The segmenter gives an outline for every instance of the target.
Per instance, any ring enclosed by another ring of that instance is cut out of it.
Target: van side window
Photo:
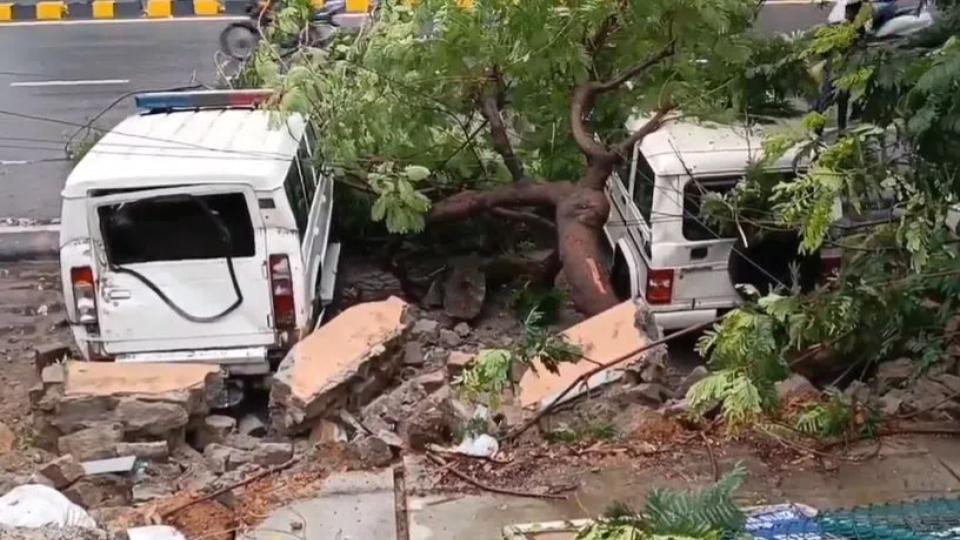
[[[653,203],[653,198],[655,187],[655,175],[651,167],[642,154],[638,154],[636,165],[636,177],[634,185],[633,199],[639,210],[647,223],[650,223]]]
[[[685,185],[683,192],[684,199],[683,208],[682,233],[687,240],[714,240],[718,238],[716,228],[709,225],[702,215],[702,202],[706,194],[711,193],[726,194],[741,180],[742,176],[732,177],[701,179],[691,179]]]
[[[284,183],[287,196],[291,207],[295,217],[297,228],[301,235],[305,232],[307,224],[310,203],[305,190],[305,186],[299,159],[294,159],[289,169]]]
[[[297,157],[300,162],[302,175],[308,208],[311,204],[317,187],[317,179],[315,170],[313,164],[312,154],[306,136],[305,136],[301,143]]]

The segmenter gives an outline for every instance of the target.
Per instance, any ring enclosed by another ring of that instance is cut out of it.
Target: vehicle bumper
[[[704,309],[700,310],[690,310],[663,312],[654,312],[654,317],[657,325],[666,330],[675,330],[690,327],[695,325],[707,323],[719,316],[720,311],[716,309]]]
[[[231,375],[265,375],[270,373],[270,364],[268,358],[268,349],[264,347],[250,347],[246,348],[212,349],[160,352],[151,352],[120,354],[115,356],[115,362],[138,363],[196,363],[215,364],[222,367]]]

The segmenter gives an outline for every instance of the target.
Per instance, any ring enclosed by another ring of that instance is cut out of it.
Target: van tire
[[[742,298],[748,299],[749,293],[736,285],[751,285],[763,296],[783,285],[793,287],[793,281],[790,268],[792,262],[798,265],[800,291],[807,292],[813,289],[820,275],[821,263],[819,252],[809,255],[799,255],[800,238],[798,233],[790,231],[769,233],[751,242],[749,246],[745,246],[742,238],[737,240],[728,259],[728,277]]]

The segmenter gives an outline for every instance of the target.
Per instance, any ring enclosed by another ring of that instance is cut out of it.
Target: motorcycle
[[[907,37],[933,25],[934,20],[928,5],[928,0],[921,0],[915,7],[899,7],[896,0],[873,2],[873,16],[864,36],[869,44]],[[848,119],[849,93],[837,90],[833,83],[829,60],[823,68],[821,92],[812,110],[823,114],[832,104],[837,103],[837,118],[838,128],[842,130],[846,128]],[[837,0],[828,16],[828,24],[834,25],[853,21],[862,8],[862,0]]]
[[[271,2],[268,0],[251,3],[246,10],[251,20],[231,23],[220,33],[220,52],[238,61],[245,62],[254,54],[262,36],[261,29],[269,26],[272,22]],[[325,47],[332,41],[338,30],[338,25],[333,16],[346,12],[346,0],[333,0],[324,4],[324,8],[314,13],[313,18],[309,27],[280,46],[280,56],[284,57],[301,47]]]

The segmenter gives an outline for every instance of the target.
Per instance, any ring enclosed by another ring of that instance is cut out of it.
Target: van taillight
[[[284,330],[294,328],[296,321],[291,268],[288,257],[284,255],[271,255],[269,259],[270,271],[270,283],[271,287],[275,328]]]
[[[672,294],[674,275],[673,269],[650,269],[647,275],[646,292],[645,297],[647,302],[652,305],[660,305],[672,303]]]
[[[75,308],[77,315],[78,322],[82,324],[97,324],[97,312],[95,282],[93,272],[90,267],[75,267],[71,269],[71,281]]]

